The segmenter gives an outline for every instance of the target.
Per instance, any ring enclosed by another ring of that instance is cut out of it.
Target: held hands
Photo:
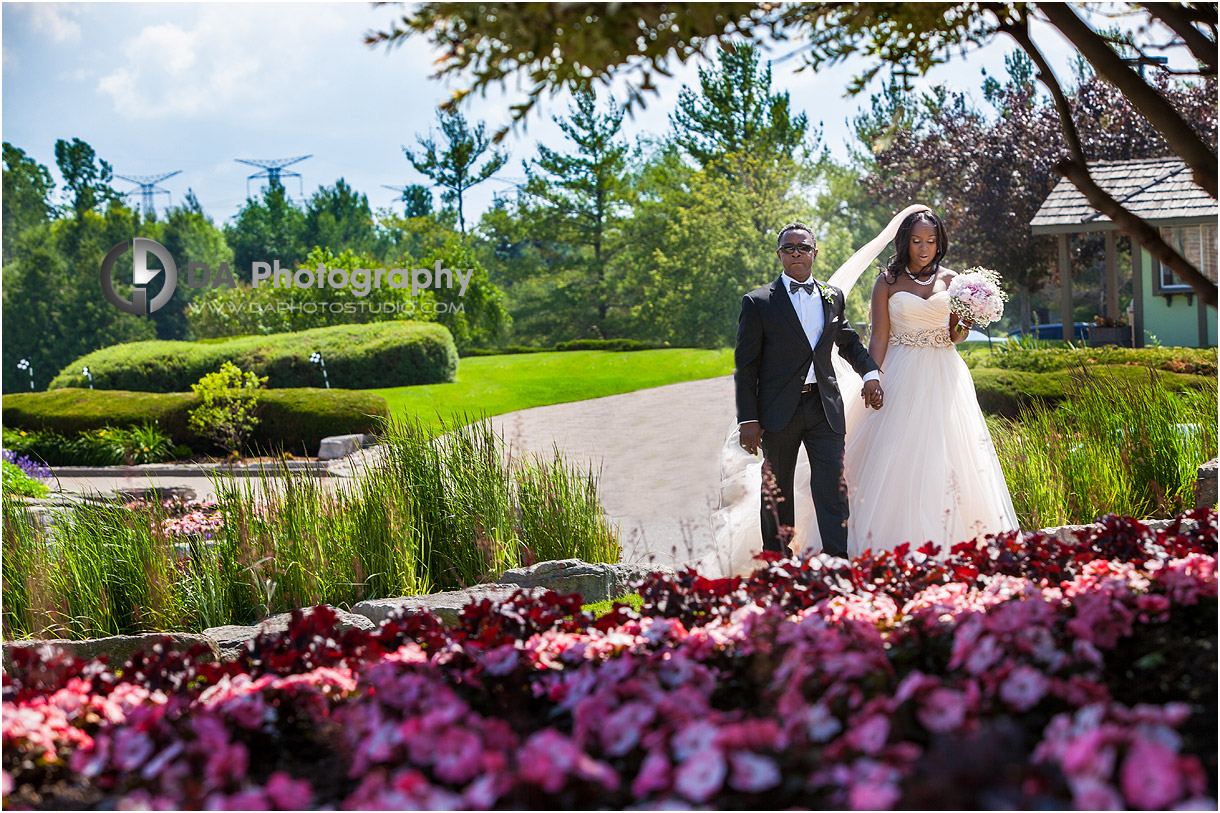
[[[744,450],[751,455],[756,455],[761,441],[762,432],[760,423],[756,421],[752,421],[742,424],[739,429],[740,437],[739,443]]]
[[[864,383],[861,396],[866,406],[875,409],[881,409],[883,405],[883,391],[878,380],[873,379]]]

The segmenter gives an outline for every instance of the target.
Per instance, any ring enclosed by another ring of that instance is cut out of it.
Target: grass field
[[[472,357],[460,359],[456,383],[368,390],[385,398],[393,417],[415,417],[435,427],[442,419],[450,423],[455,416],[498,415],[522,409],[601,397],[664,385],[731,374],[733,367],[733,350],[667,349],[628,352],[580,351]]]

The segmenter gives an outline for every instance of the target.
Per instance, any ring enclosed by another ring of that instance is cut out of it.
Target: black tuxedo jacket
[[[838,351],[861,376],[878,368],[844,314],[844,294],[836,288],[819,283],[816,294],[823,307],[824,326],[816,347],[811,347],[781,277],[774,282],[746,294],[742,300],[735,354],[736,407],[739,422],[759,420],[763,431],[778,431],[787,426],[796,411],[809,367],[813,363],[822,402],[830,428],[841,434],[845,433],[842,399],[831,362],[832,346],[837,345]]]

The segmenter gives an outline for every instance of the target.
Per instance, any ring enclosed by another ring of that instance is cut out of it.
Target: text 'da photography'
[[[1217,810],[1217,754],[1217,380],[1217,3],[830,4],[65,2],[0,5],[4,65],[0,488],[0,801],[5,810],[663,809]]]

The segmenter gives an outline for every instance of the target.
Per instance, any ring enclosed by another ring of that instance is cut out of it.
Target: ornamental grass
[[[86,503],[46,530],[21,501],[4,494],[3,622],[5,639],[29,636],[83,638],[156,631],[196,631],[227,624],[253,624],[266,616],[318,604],[349,606],[363,600],[455,589],[494,580],[506,570],[553,558],[578,558],[593,562],[617,562],[620,555],[617,531],[606,519],[596,493],[596,474],[555,457],[513,456],[487,420],[464,422],[442,435],[417,422],[387,422],[383,433],[384,455],[362,467],[352,480],[329,488],[321,478],[264,468],[259,478],[215,478],[217,497],[214,503]]]
[[[1201,389],[1171,390],[1162,381],[1159,373],[1149,367],[1145,380],[1133,382],[1082,366],[1073,374],[1073,386],[1065,403],[1050,408],[1037,402],[1022,408],[1018,420],[992,419],[992,435],[1021,527],[1033,529],[1092,522],[1101,510],[1141,518],[1165,518],[1193,508],[1197,468],[1217,455],[1217,385],[1212,379]]]

